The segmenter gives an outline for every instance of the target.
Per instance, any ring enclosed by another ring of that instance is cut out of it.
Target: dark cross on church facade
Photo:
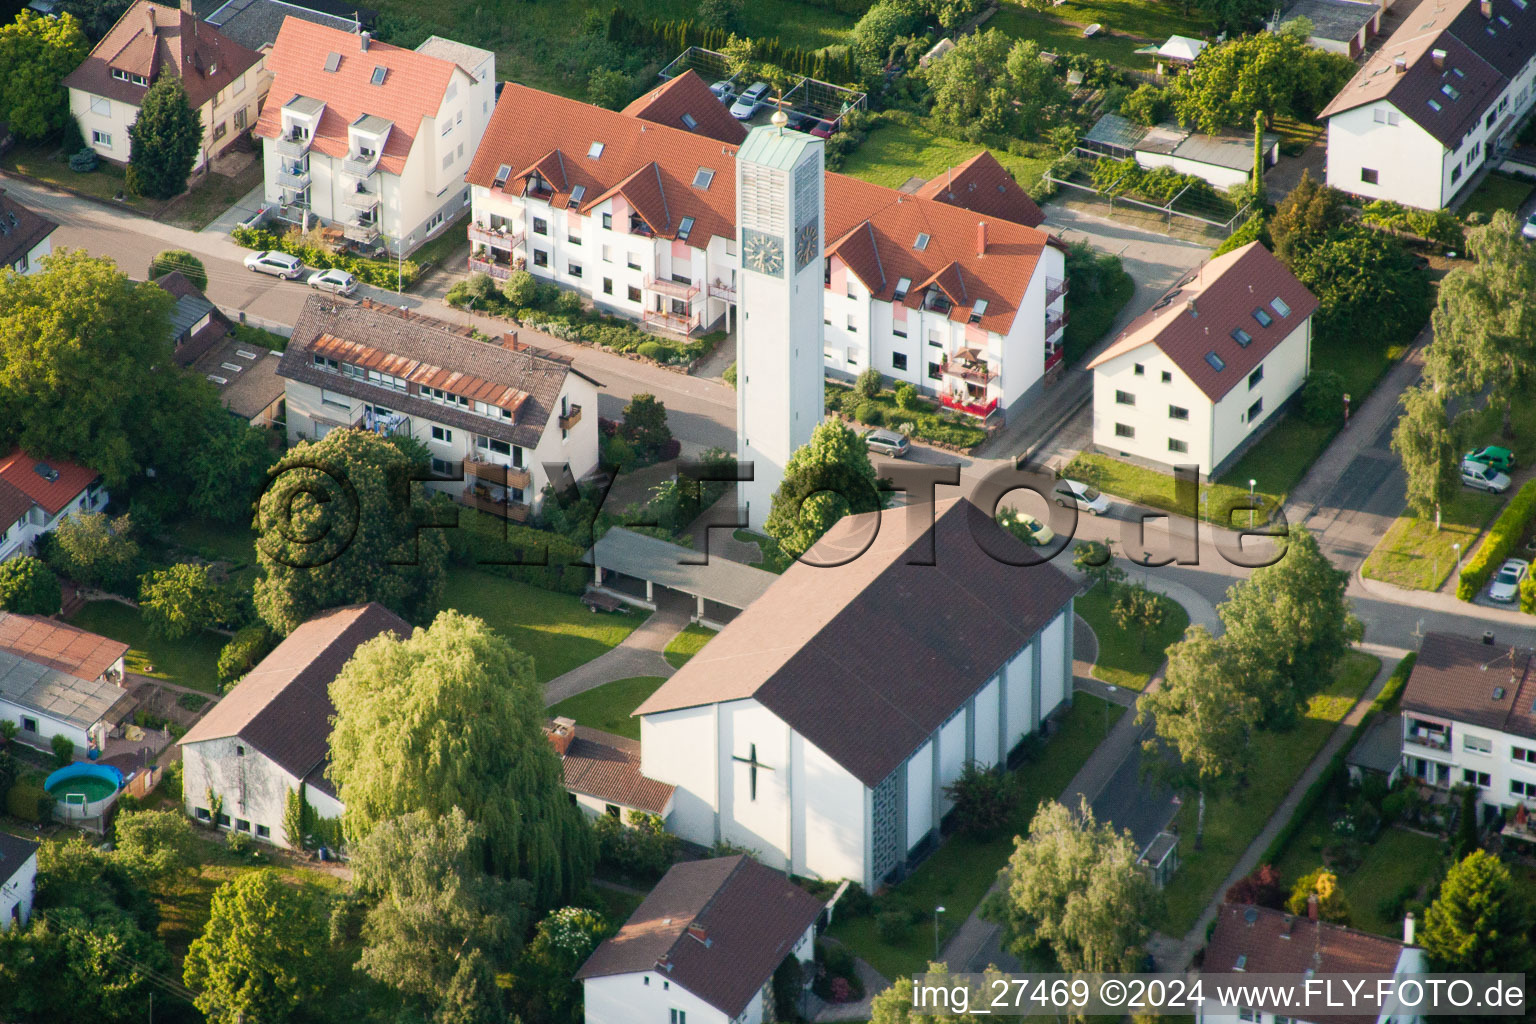
[[[733,760],[749,766],[749,798],[755,801],[757,793],[757,773],[759,768],[771,771],[770,767],[758,761],[757,757],[756,744],[754,743],[749,745],[749,757],[743,758],[738,755],[733,755]]]

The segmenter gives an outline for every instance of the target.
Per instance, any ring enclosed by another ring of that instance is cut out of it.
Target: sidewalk
[[[544,684],[545,705],[549,706],[609,682],[643,676],[669,677],[676,671],[662,654],[666,647],[691,621],[692,600],[668,600],[669,595],[658,593],[658,609],[616,646],[598,657]]]

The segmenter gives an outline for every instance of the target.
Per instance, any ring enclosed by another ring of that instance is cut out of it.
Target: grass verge
[[[1083,452],[1076,456],[1063,472],[1063,476],[1087,482],[1116,497],[1195,518],[1207,519],[1224,526],[1244,527],[1248,525],[1247,505],[1248,488],[1229,484],[1201,484],[1197,501],[1180,503],[1175,493],[1175,478],[1170,474],[1097,453]],[[1264,502],[1264,508],[1273,507],[1280,499],[1280,495],[1261,490],[1256,493]],[[1220,515],[1222,508],[1234,509],[1240,506],[1245,510],[1231,512],[1230,517]],[[1253,521],[1261,523],[1265,520],[1262,507]],[[1129,557],[1140,557],[1132,552],[1123,552]]]
[[[664,652],[665,659],[675,668],[680,668],[694,655],[715,635],[716,631],[697,624],[690,624],[669,643]]]
[[[549,709],[550,716],[570,717],[579,725],[638,740],[640,736],[640,721],[632,717],[632,712],[665,682],[664,677],[647,676],[628,678],[607,683],[561,701]]]
[[[114,600],[89,601],[67,621],[73,626],[129,644],[124,666],[128,672],[211,693],[218,693],[217,658],[227,640],[222,635],[205,631],[173,641],[154,636],[145,625],[138,610]]]
[[[1507,210],[1518,216],[1521,207],[1536,187],[1529,182],[1506,175],[1491,172],[1459,209],[1459,213],[1464,217],[1473,213],[1480,213],[1487,217],[1500,210]]]
[[[1098,654],[1093,669],[1093,677],[1109,684],[1137,691],[1143,690],[1165,658],[1166,648],[1181,638],[1189,623],[1189,616],[1183,607],[1169,598],[1164,598],[1168,611],[1165,621],[1158,629],[1149,632],[1143,645],[1140,637],[1120,628],[1112,616],[1113,592],[1098,584],[1076,599],[1075,610],[1092,628],[1098,644]]]
[[[1367,577],[1407,589],[1436,591],[1455,570],[1458,557],[1453,545],[1459,544],[1462,562],[1470,555],[1478,537],[1501,508],[1504,499],[1500,496],[1467,490],[1458,494],[1454,500],[1442,508],[1441,527],[1437,532],[1433,518],[1421,519],[1406,511],[1395,520],[1364,562],[1361,572]]]

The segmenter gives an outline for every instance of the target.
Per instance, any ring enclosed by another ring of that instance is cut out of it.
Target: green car
[[[1467,453],[1464,457],[1464,461],[1477,463],[1507,473],[1513,469],[1515,462],[1514,454],[1506,448],[1495,446],[1486,446],[1478,450]]]

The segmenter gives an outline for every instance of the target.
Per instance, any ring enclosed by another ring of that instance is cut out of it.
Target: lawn
[[[639,614],[594,614],[575,596],[547,591],[480,570],[453,567],[448,576],[443,605],[483,619],[520,650],[534,656],[537,681],[543,683],[597,657],[618,644],[646,618]]]
[[[1143,23],[1134,17],[1128,21],[1111,12],[1103,22],[1110,34],[1084,39],[1080,25],[1049,14],[1025,9],[1015,2],[1004,2],[994,17],[987,22],[985,28],[996,28],[1010,37],[1035,40],[1044,51],[1060,54],[1083,53],[1096,58],[1106,59],[1119,66],[1139,70],[1151,70],[1156,66],[1153,57],[1134,52],[1154,39],[1137,37],[1130,25]],[[1123,7],[1146,6],[1115,0],[1091,0],[1077,7]],[[1166,32],[1154,40],[1161,44],[1171,32]]]
[[[734,539],[740,543],[757,545],[760,553],[759,559],[750,563],[751,567],[758,568],[776,574],[781,574],[789,567],[790,561],[784,557],[775,540],[769,537],[746,530],[736,530],[733,534]]]
[[[462,248],[467,258],[469,245],[465,227],[472,213],[465,211],[459,218],[440,229],[432,239],[410,254],[410,258],[425,269],[429,264],[436,267],[444,264]],[[457,269],[463,269],[463,263],[456,263]]]
[[[167,527],[167,533],[178,546],[207,560],[221,560],[244,566],[256,564],[257,556],[254,533],[246,526],[232,526],[203,519],[186,519]]]
[[[697,624],[690,624],[669,643],[664,652],[664,658],[675,668],[680,668],[694,655],[715,635],[716,631]]]
[[[1406,511],[1395,520],[1365,561],[1362,571],[1365,576],[1408,589],[1436,591],[1455,570],[1458,556],[1452,545],[1460,543],[1460,555],[1463,561],[1470,555],[1478,537],[1502,507],[1504,497],[1462,489],[1453,501],[1442,508],[1441,529],[1436,531],[1433,517],[1421,519]]]
[[[1203,518],[1235,527],[1247,527],[1249,519],[1247,511],[1248,492],[1246,486],[1201,483],[1199,501],[1176,501],[1174,478],[1171,474],[1125,462],[1107,455],[1085,452],[1076,456],[1063,471],[1063,476],[1091,483],[1110,495],[1187,516]],[[1263,508],[1273,507],[1281,497],[1261,488],[1257,493],[1264,503],[1254,522],[1263,523]],[[1224,506],[1235,509],[1225,524],[1219,513]]]
[[[1339,882],[1352,912],[1352,926],[1394,938],[1401,935],[1402,922],[1399,914],[1383,914],[1410,885],[1418,886],[1417,899],[1423,900],[1433,889],[1443,873],[1444,843],[1439,839],[1389,826],[1365,850],[1364,857],[1358,869],[1340,876]],[[1277,866],[1286,886],[1321,865],[1323,849],[1335,841],[1324,804],[1320,804],[1287,849]]]
[[[619,680],[605,684],[563,700],[549,709],[549,715],[573,719],[579,725],[638,740],[640,736],[640,721],[632,716],[634,710],[666,681],[663,677],[645,676]]]
[[[1499,210],[1508,210],[1517,215],[1521,207],[1536,187],[1529,182],[1498,173],[1490,173],[1460,208],[1459,212],[1464,218],[1471,213],[1480,213],[1488,217]]]
[[[211,173],[197,180],[191,191],[168,202],[156,219],[172,225],[190,230],[200,230],[210,224],[246,195],[262,183],[262,162],[259,157],[236,176]]]
[[[866,139],[844,162],[842,172],[890,188],[898,188],[913,176],[930,181],[975,156],[984,146],[939,135],[922,120],[913,116],[887,114],[868,134]],[[989,151],[1013,176],[1022,187],[1027,188],[1039,180],[1051,161],[1051,157],[1025,157],[994,148]]]
[[[934,907],[942,905],[947,909],[940,919],[941,939],[946,941],[978,905],[1013,851],[1013,836],[1024,832],[1041,801],[1058,798],[1104,737],[1106,720],[1112,725],[1126,709],[1080,692],[1051,738],[1043,743],[1034,758],[1011,775],[1019,793],[1013,825],[1006,835],[984,842],[959,835],[952,836],[892,892],[911,906],[924,909],[930,916]],[[933,952],[932,916],[926,924],[915,925],[901,941],[889,944],[880,937],[873,916],[836,919],[829,932],[889,979],[924,970]]]
[[[1143,690],[1164,659],[1167,647],[1181,638],[1189,623],[1189,616],[1182,606],[1170,599],[1163,599],[1169,610],[1163,626],[1149,633],[1143,646],[1138,636],[1123,630],[1117,625],[1112,614],[1113,593],[1099,584],[1076,599],[1075,610],[1092,628],[1098,642],[1098,656],[1092,672],[1094,678],[1113,685],[1137,691]]]
[[[102,199],[113,200],[120,193],[124,193],[122,204],[152,216],[163,207],[162,203],[125,195],[124,168],[102,161],[94,172],[78,173],[68,168],[67,157],[57,158],[60,143],[55,139],[36,143],[18,141],[0,157],[0,168]],[[137,273],[143,268],[131,268]]]
[[[138,610],[115,601],[90,601],[68,620],[71,625],[129,644],[130,648],[126,656],[126,671],[211,693],[219,693],[216,668],[219,653],[227,641],[221,634],[203,632],[172,642],[150,634]]]
[[[1197,799],[1187,799],[1175,819],[1179,833],[1191,839],[1180,847],[1181,866],[1164,892],[1166,907],[1157,930],[1176,937],[1184,934],[1193,926],[1231,870],[1274,815],[1294,784],[1380,669],[1380,660],[1372,656],[1355,651],[1345,657],[1330,687],[1312,698],[1306,715],[1293,731],[1257,733],[1250,744],[1253,769],[1244,788],[1207,800],[1203,849],[1196,851],[1192,840],[1196,830]]]

